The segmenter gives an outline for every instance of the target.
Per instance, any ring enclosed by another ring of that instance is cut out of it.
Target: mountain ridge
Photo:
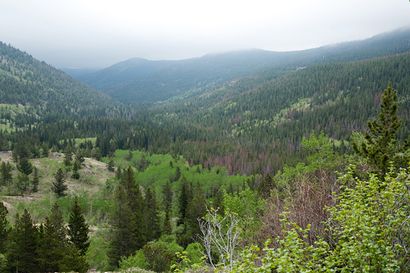
[[[153,103],[166,100],[193,90],[199,91],[211,88],[225,82],[267,70],[277,73],[315,64],[320,63],[360,60],[380,56],[410,51],[410,28],[404,28],[398,30],[377,35],[367,39],[330,45],[306,50],[281,52],[258,49],[251,49],[220,53],[207,54],[199,57],[177,60],[151,60],[140,58],[131,58],[95,72],[77,76],[77,79],[99,90],[117,100],[128,103]]]

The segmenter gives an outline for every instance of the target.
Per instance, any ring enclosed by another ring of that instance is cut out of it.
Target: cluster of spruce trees
[[[16,167],[18,172],[16,178],[13,178],[13,166],[8,162],[1,162],[0,169],[0,187],[7,187],[10,194],[22,194],[28,191],[33,192],[38,192],[39,178],[38,169],[31,164],[29,160],[30,155],[27,150],[23,146],[17,145],[13,152],[13,161],[16,163]]]
[[[172,180],[164,185],[161,194],[162,198],[162,202],[157,202],[156,192],[149,188],[145,188],[138,184],[135,178],[132,166],[124,170],[118,169],[116,175],[119,180],[115,193],[115,211],[112,218],[112,227],[111,250],[109,254],[112,266],[116,267],[121,259],[134,254],[137,250],[141,249],[148,243],[157,240],[164,235],[174,235],[178,244],[184,247],[197,240],[200,233],[198,219],[204,216],[206,211],[206,196],[200,185],[194,185],[186,180],[184,177],[178,177],[181,181],[181,187],[177,196],[172,187]],[[173,210],[174,204],[177,204],[177,209]]]
[[[85,257],[89,244],[89,228],[77,199],[76,198],[71,208],[71,212],[67,227],[57,202],[53,207],[49,215],[43,223],[35,223],[27,209],[20,215],[16,215],[13,227],[10,227],[7,218],[7,208],[0,201],[0,272],[67,272],[71,271],[80,272],[86,272],[88,267]]]

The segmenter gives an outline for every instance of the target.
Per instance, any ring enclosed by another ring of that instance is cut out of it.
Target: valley
[[[410,210],[409,179],[410,145],[410,28],[403,28],[366,39],[298,51],[278,52],[256,49],[206,55],[191,59],[155,61],[139,58],[130,59],[102,69],[57,69],[8,44],[0,42],[0,272],[199,272],[407,272],[410,262],[407,251],[410,235],[408,220]]]

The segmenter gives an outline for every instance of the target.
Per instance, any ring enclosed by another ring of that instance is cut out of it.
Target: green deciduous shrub
[[[287,221],[285,214],[282,221],[284,228],[283,237],[276,239],[273,244],[267,243],[263,249],[254,246],[244,251],[232,272],[281,272],[285,273],[302,272],[409,272],[410,259],[407,252],[409,248],[410,232],[409,220],[410,204],[410,171],[402,169],[397,174],[390,170],[383,179],[371,174],[368,180],[364,180],[354,177],[352,166],[339,180],[342,184],[340,193],[337,199],[337,204],[329,209],[330,214],[329,223],[329,237],[326,241],[319,238],[314,244],[307,244],[307,234],[309,229],[303,229]]]

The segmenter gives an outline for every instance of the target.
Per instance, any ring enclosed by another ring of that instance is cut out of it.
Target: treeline
[[[7,209],[1,201],[0,204],[0,272],[66,272],[70,271],[81,272],[86,272],[88,269],[88,265],[85,259],[85,255],[89,245],[89,228],[85,220],[77,199],[74,200],[67,226],[64,220],[59,207],[56,203],[50,213],[43,223],[34,223],[28,210],[24,210],[23,214],[15,216],[14,226],[10,227],[7,218]]]
[[[82,113],[74,109],[82,107],[81,104],[67,108],[58,102],[53,103],[44,108],[27,109],[12,120],[14,128],[10,131],[0,131],[0,150],[11,150],[17,145],[25,145],[33,158],[44,149],[59,151],[68,150],[76,138],[97,137],[97,142],[83,150],[84,155],[97,158],[111,154],[117,149],[137,149],[158,153],[168,153],[185,156],[192,164],[201,164],[205,167],[224,164],[230,173],[254,174],[258,173],[273,174],[287,164],[294,164],[304,156],[300,148],[301,140],[313,132],[323,131],[332,138],[346,140],[350,137],[351,132],[364,129],[367,119],[373,116],[383,87],[389,80],[400,93],[400,116],[405,124],[399,134],[403,138],[409,126],[410,101],[407,95],[410,84],[410,76],[407,69],[410,64],[410,53],[401,54],[354,62],[321,64],[295,71],[289,71],[279,76],[262,73],[250,79],[243,79],[206,92],[203,97],[194,96],[186,98],[183,103],[179,101],[165,103],[159,106],[133,108],[94,102],[94,108]],[[349,148],[343,141],[338,148],[343,152]],[[31,99],[27,99],[27,103],[31,104]],[[77,98],[82,102],[87,99]],[[2,117],[7,118],[7,112]]]

